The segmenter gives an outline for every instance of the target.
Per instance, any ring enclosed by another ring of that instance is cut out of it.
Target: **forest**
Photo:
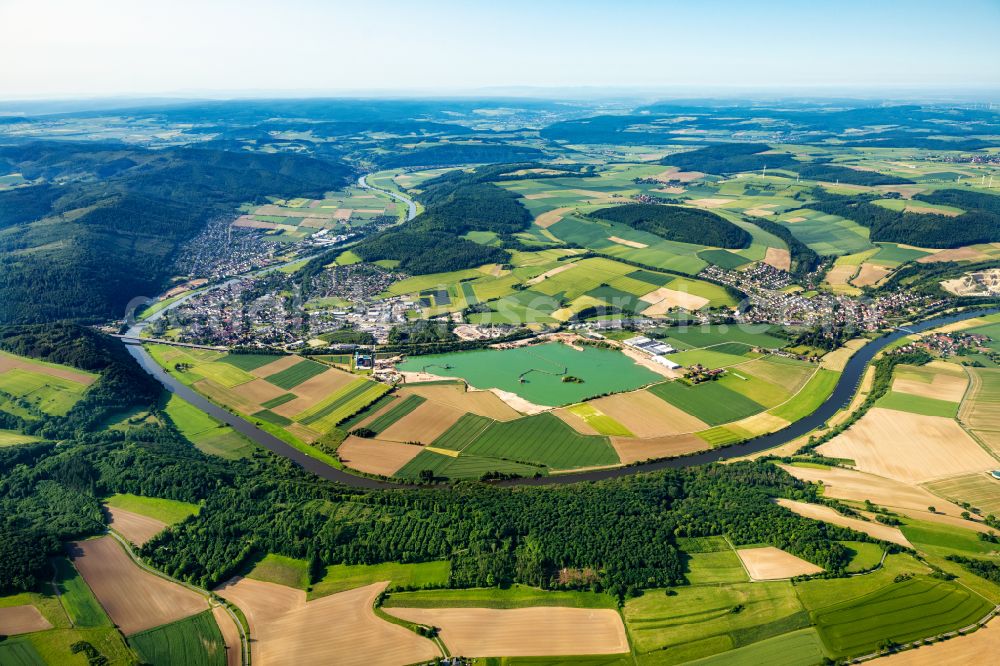
[[[636,203],[603,208],[590,213],[593,217],[627,225],[637,230],[654,234],[667,240],[732,249],[740,249],[748,247],[753,239],[749,233],[725,219],[713,213],[699,209],[681,206]]]
[[[801,165],[789,154],[782,153],[774,154],[764,154],[772,149],[768,144],[742,143],[726,143],[713,145],[691,151],[670,155],[661,160],[661,164],[677,167],[686,171],[695,171],[723,175],[747,171],[759,171],[766,167],[770,169],[781,169]]]
[[[399,268],[411,274],[426,274],[471,268],[490,263],[506,263],[510,253],[499,247],[483,245],[464,239],[463,235],[471,231],[490,231],[496,233],[505,245],[517,244],[512,235],[529,227],[532,217],[520,202],[518,195],[488,182],[502,177],[505,173],[525,166],[518,164],[482,167],[470,173],[462,171],[448,173],[424,183],[418,199],[425,205],[425,211],[406,224],[383,232],[360,243],[354,250],[365,261],[389,259],[399,261]]]
[[[932,248],[951,248],[974,244],[1000,241],[1000,215],[997,211],[993,195],[946,190],[930,195],[925,195],[920,199],[933,203],[949,202],[954,206],[960,201],[982,208],[969,208],[959,216],[894,211],[871,203],[871,195],[846,196],[833,194],[821,188],[814,188],[811,194],[820,201],[809,204],[808,208],[852,220],[870,229],[871,241],[899,243]]]
[[[210,218],[235,214],[236,207],[243,202],[265,202],[265,196],[317,196],[348,181],[351,173],[347,167],[291,154],[236,153],[201,149],[151,151],[122,144],[35,142],[0,149],[0,159],[33,178],[71,180],[57,188],[44,183],[0,192],[0,246],[0,323],[21,323],[62,320],[89,322],[122,316],[127,302],[135,296],[158,294],[168,280],[173,256],[179,244],[196,235]]]
[[[470,144],[447,143],[390,155],[379,161],[382,168],[446,166],[465,164],[490,163],[510,163],[530,161],[544,158],[545,154],[540,150],[535,148],[503,144]]]
[[[811,162],[788,166],[784,168],[797,172],[804,179],[868,186],[904,184],[910,184],[914,181],[896,176],[884,174],[874,171],[854,169],[825,162]]]

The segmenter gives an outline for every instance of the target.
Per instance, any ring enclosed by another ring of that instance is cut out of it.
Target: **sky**
[[[0,0],[0,99],[161,95],[218,97],[263,94],[354,94],[383,91],[455,94],[510,87],[561,87],[686,89],[1000,88],[1000,0],[699,0],[355,0],[349,3],[338,0]]]

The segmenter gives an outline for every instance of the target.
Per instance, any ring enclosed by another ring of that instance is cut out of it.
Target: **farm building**
[[[681,365],[662,356],[657,355],[652,358],[653,361],[670,369],[678,369],[682,367]]]

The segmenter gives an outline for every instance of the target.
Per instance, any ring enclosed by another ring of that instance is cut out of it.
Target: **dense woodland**
[[[768,144],[742,143],[727,143],[713,145],[687,152],[670,155],[661,160],[661,164],[677,167],[686,171],[696,171],[724,175],[747,171],[761,171],[766,167],[770,169],[781,169],[801,164],[790,155],[785,153],[765,154],[773,149]]]
[[[233,215],[241,202],[265,202],[265,196],[317,196],[343,185],[352,173],[347,167],[297,155],[230,152],[187,148],[154,152],[123,144],[35,142],[0,148],[0,159],[10,168],[32,178],[58,179],[63,185],[42,184],[0,192],[0,316],[0,324],[59,320],[93,321],[122,316],[131,297],[160,293],[169,277],[173,255],[178,245],[197,234],[212,217]]]
[[[597,210],[592,213],[594,217],[627,225],[637,230],[654,234],[668,240],[733,249],[747,248],[753,239],[748,232],[716,214],[699,209],[681,206],[649,204],[626,204]]]
[[[447,166],[465,164],[496,163],[513,163],[537,160],[545,157],[544,153],[537,148],[500,144],[468,144],[448,143],[390,155],[380,161],[380,167],[385,168]]]
[[[814,188],[811,193],[819,201],[809,204],[808,208],[852,220],[869,229],[871,241],[890,242],[933,248],[951,248],[974,244],[1000,241],[1000,211],[995,196],[956,190],[942,190],[930,195],[918,196],[921,200],[958,206],[961,201],[966,212],[956,216],[896,211],[871,203],[872,195],[845,196],[833,194],[821,188]]]

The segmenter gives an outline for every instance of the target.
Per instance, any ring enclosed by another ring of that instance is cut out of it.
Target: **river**
[[[710,463],[760,452],[794,440],[826,422],[853,398],[867,365],[879,351],[904,336],[990,313],[1000,312],[999,308],[988,310],[975,310],[931,319],[873,340],[856,352],[846,365],[831,395],[811,414],[779,431],[737,445],[676,458],[624,467],[539,477],[508,480],[501,485],[550,485],[617,478],[644,472]],[[397,487],[409,487],[350,474],[311,457],[248,421],[223,409],[180,382],[158,365],[141,345],[129,344],[127,349],[144,369],[167,389],[213,417],[227,424],[262,447],[291,460],[324,479],[365,489],[383,489]]]

